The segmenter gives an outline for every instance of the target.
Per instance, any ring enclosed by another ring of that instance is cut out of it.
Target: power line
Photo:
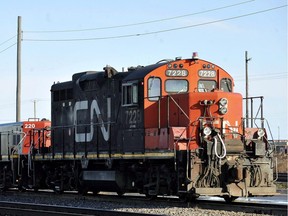
[[[254,76],[256,75],[249,77],[249,80],[253,81],[264,80],[279,79],[287,78],[287,73],[285,74],[278,74],[280,75],[275,74],[275,75],[273,74],[264,76],[262,75]],[[245,81],[245,79],[243,78],[235,77],[234,80],[237,81]]]
[[[14,36],[1,43],[0,46],[11,40],[17,36],[18,35],[14,35]]]
[[[190,28],[201,26],[218,23],[220,22],[232,20],[241,18],[258,14],[263,13],[282,8],[287,7],[287,5],[284,5],[272,8],[271,8],[264,10],[258,11],[251,13],[241,15],[222,19],[192,25],[185,26],[174,28],[167,29],[143,33],[130,34],[122,35],[110,36],[104,37],[84,38],[61,39],[30,39],[32,38],[24,39],[22,40],[26,41],[44,41],[49,42],[53,41],[54,42],[59,41],[57,42],[72,41],[83,41],[98,40],[117,39],[123,38],[134,37],[149,35],[153,34],[162,33],[180,30]]]
[[[254,1],[256,0],[250,0],[248,1],[242,2],[234,4],[216,8],[203,11],[189,14],[182,15],[166,18],[148,21],[135,23],[119,25],[102,27],[85,29],[58,30],[50,30],[44,31],[46,30],[38,31],[25,31],[25,33],[66,33],[73,32],[90,31],[103,30],[108,29],[119,28],[135,26],[141,25],[154,23],[166,21],[176,19],[182,18],[190,16],[197,15],[201,14],[215,11],[225,9],[236,6],[249,3]]]
[[[17,42],[11,45],[5,49],[4,49],[1,51],[0,52],[1,53],[7,50],[17,44]]]
[[[260,77],[275,76],[287,76],[288,74],[288,72],[279,72],[281,73],[276,73],[270,74],[272,73],[260,74],[252,74],[248,77],[253,77],[251,78],[256,77]],[[241,78],[241,76],[234,76],[234,80],[235,79]]]

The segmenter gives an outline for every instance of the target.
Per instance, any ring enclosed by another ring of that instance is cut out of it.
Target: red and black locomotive
[[[128,192],[135,192],[145,194],[150,197],[161,195],[174,195],[187,198],[196,198],[200,195],[211,195],[220,196],[229,201],[241,196],[273,195],[276,191],[273,176],[274,163],[273,158],[273,149],[267,140],[266,132],[263,125],[253,128],[245,126],[242,110],[242,96],[234,91],[234,80],[225,70],[213,63],[199,59],[196,54],[190,59],[164,60],[152,65],[132,67],[125,72],[119,72],[107,65],[102,72],[91,71],[74,74],[71,81],[54,84],[51,89],[51,106],[52,112],[51,127],[32,128],[30,133],[35,134],[35,137],[29,136],[29,152],[15,151],[12,156],[10,151],[2,151],[0,166],[0,186],[2,190],[11,187],[42,189],[50,188],[58,192],[74,190],[84,193],[89,192],[112,191],[121,194]],[[11,143],[4,148],[16,149],[21,145],[21,141],[17,144]]]

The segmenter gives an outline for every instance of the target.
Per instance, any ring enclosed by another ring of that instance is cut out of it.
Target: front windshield
[[[198,83],[198,92],[210,92],[216,88],[216,81],[212,80],[199,80]]]
[[[181,93],[188,92],[188,81],[186,80],[182,80],[176,79],[178,80],[166,80],[165,85],[165,91],[168,93]]]

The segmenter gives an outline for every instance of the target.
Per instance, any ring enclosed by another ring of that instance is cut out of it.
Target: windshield
[[[210,92],[216,88],[216,81],[212,80],[199,80],[198,83],[198,92]]]
[[[166,80],[165,85],[165,91],[168,93],[179,93],[188,92],[188,81],[186,80],[182,80],[176,79],[178,80]]]

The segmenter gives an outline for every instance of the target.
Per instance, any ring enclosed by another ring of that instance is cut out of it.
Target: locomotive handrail
[[[55,131],[60,130],[62,130],[62,154],[61,152],[63,159],[65,156],[65,147],[64,145],[65,141],[64,130],[71,129],[74,137],[73,138],[73,150],[72,148],[73,153],[73,157],[76,158],[76,154],[75,135],[76,134],[75,130],[80,127],[84,128],[85,132],[85,140],[83,141],[84,145],[84,156],[86,159],[88,154],[87,147],[88,138],[87,136],[88,128],[93,127],[101,127],[104,125],[110,125],[111,128],[112,126],[117,123],[114,121],[108,121],[104,122],[104,121],[100,123],[87,123],[74,125],[74,124],[63,126],[52,126],[51,125],[50,130],[53,138],[54,136]],[[54,140],[52,138],[52,149],[50,149],[52,155],[53,160],[55,156],[55,149],[53,144]],[[108,140],[109,146],[109,154],[111,157],[111,142],[112,141]],[[97,155],[99,155],[99,145],[97,141]]]
[[[24,134],[24,135],[20,141],[19,141],[17,145],[11,149],[11,155],[13,155],[17,154],[19,155],[19,150],[21,143],[23,143],[23,142],[26,137],[26,133],[19,131],[13,131],[12,129],[12,134]],[[18,160],[18,167],[17,171],[19,172],[17,172],[19,175],[20,171],[20,165],[19,167],[20,161],[20,157],[18,156],[17,158]],[[14,160],[12,158],[11,163],[11,170],[14,171]],[[15,173],[13,172],[12,178],[13,176],[13,182],[17,181],[16,180]],[[8,149],[8,154],[10,153]],[[8,148],[9,150],[9,146],[8,144]]]
[[[171,98],[172,100],[175,104],[180,110],[189,121],[189,123],[190,125],[191,121],[189,117],[181,107],[175,100],[171,95],[167,95],[167,97]],[[169,105],[167,102],[168,106],[169,106]]]
[[[255,125],[257,129],[262,128],[264,128],[264,123],[265,121],[269,132],[269,136],[270,135],[273,147],[273,149],[269,155],[275,151],[276,149],[276,145],[274,141],[273,135],[271,130],[270,125],[267,119],[263,118],[253,118],[254,122],[254,126]],[[270,142],[267,138],[267,137],[264,136],[265,141],[271,146]],[[261,121],[261,126],[260,128],[256,121],[259,120]],[[244,124],[244,122],[246,118],[242,118],[243,126]],[[245,136],[245,128],[243,131],[243,132]],[[248,119],[250,119],[249,117]]]
[[[62,128],[72,128],[82,126],[89,126],[93,125],[94,126],[111,124],[116,124],[116,122],[114,121],[108,121],[104,122],[104,121],[101,123],[93,123],[77,124],[78,125],[73,124],[64,126],[51,126],[50,129],[51,131],[55,129]]]
[[[256,97],[251,97],[243,98],[244,101],[245,99],[247,104],[250,100],[250,108],[251,110],[250,117],[248,116],[249,114],[249,110],[246,110],[246,112],[247,112],[245,116],[247,117],[244,118],[246,123],[245,127],[249,127],[249,118],[251,121],[251,127],[253,127],[253,119],[255,119],[259,113],[260,110],[261,112],[261,117],[260,117],[264,122],[263,101],[264,97],[262,96],[254,96]],[[257,113],[254,118],[253,115],[254,99],[260,99],[260,102],[259,107]],[[261,127],[264,128],[264,123],[263,121]]]
[[[163,63],[166,62],[171,62],[175,60],[171,59],[163,59],[155,63],[158,64],[159,64],[163,62]]]

